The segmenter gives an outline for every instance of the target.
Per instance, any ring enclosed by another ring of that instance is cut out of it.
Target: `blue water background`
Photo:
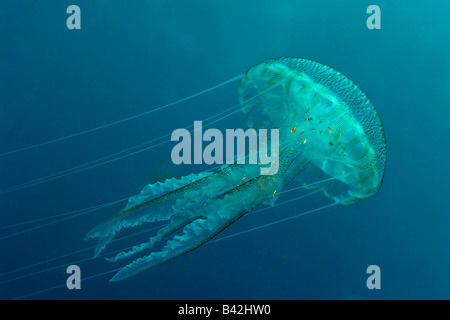
[[[50,268],[55,269],[0,285],[0,298],[9,299],[58,286],[62,287],[31,296],[38,299],[411,299],[450,298],[450,252],[449,159],[450,77],[448,17],[450,3],[434,1],[262,1],[258,0],[192,1],[159,0],[147,1],[12,1],[0,3],[0,153],[78,132],[134,115],[205,89],[240,74],[253,65],[267,58],[283,56],[305,57],[331,65],[344,73],[364,90],[376,106],[384,125],[388,147],[388,163],[383,187],[376,196],[352,206],[338,206],[296,219],[205,246],[176,260],[119,283],[110,283],[111,273],[88,280],[91,276],[123,266],[126,262],[110,263],[100,258],[79,263],[82,273],[82,290],[69,291],[65,286],[67,264],[92,256],[91,250],[2,277],[0,282]],[[90,134],[0,158],[0,188],[7,188],[91,161],[171,132],[213,115],[237,103],[237,83],[232,83],[209,94],[153,114]],[[0,196],[0,227],[45,217],[111,201],[138,193],[145,184],[204,170],[206,166],[175,166],[170,159],[172,143],[73,175]],[[119,205],[0,241],[0,274],[91,246],[95,243],[83,241],[84,235],[96,224],[120,210]],[[226,230],[225,236],[330,203],[325,197],[315,196],[244,218]],[[66,8],[73,3],[81,7],[82,30],[68,30]],[[368,30],[366,8],[372,4],[379,5],[382,13],[381,30]],[[373,263],[381,268],[381,290],[368,290],[366,268]],[[242,113],[215,124],[216,129],[247,128]],[[125,246],[145,241],[147,234],[128,242]],[[1,230],[0,237],[25,228]]]

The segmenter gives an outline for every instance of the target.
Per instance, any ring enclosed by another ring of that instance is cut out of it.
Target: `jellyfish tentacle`
[[[85,240],[92,238],[99,238],[95,251],[94,257],[98,256],[108,243],[110,243],[117,232],[124,228],[140,225],[145,222],[150,222],[168,220],[173,216],[174,212],[172,206],[177,200],[178,190],[182,190],[185,185],[205,178],[209,173],[203,173],[195,175],[190,175],[179,180],[173,179],[169,179],[164,182],[146,186],[139,195],[131,198],[128,203],[125,209],[124,209],[114,216],[96,226],[85,236]]]
[[[196,219],[185,226],[182,235],[177,235],[167,242],[161,251],[153,252],[148,255],[138,259],[129,264],[120,270],[110,281],[119,281],[141,272],[172,260],[193,250],[203,245],[254,208],[265,201],[268,197],[272,196],[274,190],[280,185],[280,181],[270,176],[260,176],[238,186],[222,195],[220,198],[211,200],[209,204],[203,207],[204,213],[201,218]],[[235,206],[237,200],[241,206]]]
[[[127,258],[135,254],[147,249],[151,249],[154,245],[166,238],[178,230],[184,227],[188,224],[200,218],[200,216],[187,219],[180,219],[180,216],[176,216],[170,223],[160,229],[156,235],[150,238],[148,242],[141,243],[141,245],[133,246],[131,250],[127,251],[119,252],[115,257],[111,258],[106,258],[107,261],[114,262],[121,259]]]
[[[119,281],[132,276],[140,272],[159,265],[174,259],[197,248],[208,241],[213,237],[209,228],[204,228],[201,223],[194,224],[200,220],[196,220],[186,228],[185,228],[183,236],[177,236],[165,246],[162,251],[157,252],[153,252],[149,255],[138,259],[121,269],[110,281]],[[206,224],[206,220],[202,220],[203,224]],[[216,224],[214,227],[218,227]]]
[[[172,260],[197,248],[209,241],[226,228],[259,205],[264,203],[273,205],[276,199],[276,192],[279,191],[295,177],[291,165],[305,147],[301,145],[291,144],[282,151],[287,155],[280,160],[280,169],[276,175],[261,175],[247,181],[243,180],[241,184],[213,199],[209,199],[199,210],[199,217],[195,218],[189,222],[185,223],[182,235],[177,235],[167,242],[161,251],[153,252],[148,255],[138,259],[121,269],[110,281],[117,281],[122,280],[140,272]],[[124,257],[151,247],[155,244],[182,227],[174,218],[166,229],[132,252]],[[241,165],[240,168],[248,168],[252,165]],[[303,165],[296,164],[298,171]],[[291,152],[295,147],[296,153]]]
[[[244,180],[253,178],[259,174],[259,166],[255,165],[240,165],[235,162],[214,173],[206,172],[188,176],[180,179],[170,179],[163,183],[158,183],[146,186],[140,194],[130,199],[128,205],[124,209],[114,216],[93,228],[85,237],[85,240],[92,238],[99,238],[98,243],[95,250],[94,257],[98,256],[101,252],[112,240],[117,232],[124,228],[134,227],[144,223],[149,222],[169,220],[176,215],[183,215],[187,218],[191,218],[192,213],[199,209],[206,201],[217,197],[238,185]]]
[[[219,233],[228,226],[245,214],[245,212],[241,212],[237,214],[220,219],[213,219],[213,215],[204,219],[198,219],[185,227],[183,235],[179,236],[175,236],[172,240],[169,240],[165,247],[160,252],[153,252],[149,255],[138,259],[121,269],[110,281],[119,281],[132,276],[143,271],[157,266],[172,260],[193,250],[203,245]]]

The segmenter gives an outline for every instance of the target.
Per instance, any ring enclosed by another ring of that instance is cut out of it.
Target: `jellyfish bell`
[[[239,84],[239,97],[249,128],[279,128],[280,149],[290,146],[290,150],[299,154],[291,169],[297,180],[307,185],[333,176],[334,180],[314,185],[314,188],[322,188],[326,196],[342,204],[352,204],[376,194],[380,188],[384,177],[386,158],[386,145],[382,123],[373,105],[365,94],[348,78],[333,68],[311,60],[296,58],[276,58],[266,60],[250,68],[244,75]],[[275,84],[279,84],[271,90],[266,89]]]
[[[349,79],[332,68],[314,61],[300,58],[277,58],[267,60],[252,67],[241,77],[238,90],[240,102],[250,128],[261,129],[278,129],[279,139],[278,171],[272,175],[261,175],[260,165],[235,163],[224,166],[216,172],[205,172],[146,186],[139,195],[130,199],[127,206],[117,214],[95,227],[87,234],[86,239],[98,238],[95,255],[99,254],[121,229],[156,221],[170,221],[146,242],[136,246],[130,250],[121,252],[109,260],[114,261],[134,255],[145,250],[151,250],[156,243],[172,236],[160,251],[155,251],[132,262],[120,270],[111,280],[121,280],[174,259],[205,244],[230,225],[261,204],[273,205],[284,187],[296,179],[305,187],[321,191],[336,203],[348,205],[372,196],[380,189],[384,175],[386,159],[386,146],[382,124],[372,104],[364,93]]]

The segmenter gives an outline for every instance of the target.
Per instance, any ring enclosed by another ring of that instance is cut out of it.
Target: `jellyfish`
[[[261,174],[261,164],[236,163],[225,165],[215,172],[208,171],[145,186],[139,195],[130,198],[125,208],[110,218],[96,226],[86,235],[85,239],[98,238],[94,256],[98,256],[118,232],[123,229],[159,221],[168,221],[149,241],[139,244],[107,260],[114,261],[132,256],[144,251],[149,252],[119,270],[110,281],[119,281],[177,258],[205,244],[239,219],[261,205],[274,205],[281,190],[294,181],[298,182],[322,193],[337,204],[350,205],[375,195],[382,185],[386,162],[386,145],[382,123],[373,105],[363,91],[344,75],[331,67],[308,59],[283,57],[266,60],[249,68],[241,77],[238,88],[239,101],[249,127],[257,129],[279,129],[278,170],[275,174]],[[165,244],[160,251],[151,251],[155,245],[166,240]]]

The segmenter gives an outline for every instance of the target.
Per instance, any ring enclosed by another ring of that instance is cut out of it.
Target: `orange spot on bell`
[[[264,188],[264,182],[265,181],[261,180],[257,183],[260,185],[261,190],[264,190],[265,186]]]
[[[296,127],[292,127],[294,128],[290,131],[293,133],[296,131]]]

